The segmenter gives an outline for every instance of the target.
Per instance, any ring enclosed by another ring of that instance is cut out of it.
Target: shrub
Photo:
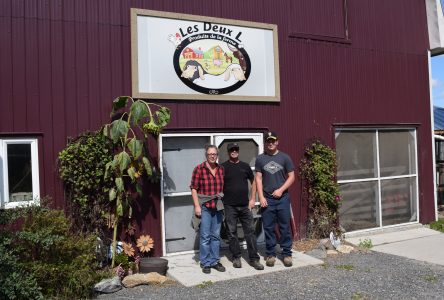
[[[67,146],[59,153],[58,164],[58,168],[59,174],[64,183],[69,209],[69,213],[75,226],[79,231],[88,233],[97,232],[103,237],[107,227],[106,218],[106,213],[109,209],[108,195],[111,185],[110,181],[104,178],[106,164],[113,159],[113,146],[111,141],[104,136],[100,130],[95,132],[86,132],[69,141]]]
[[[1,278],[8,286],[0,285],[0,295],[4,294],[6,299],[39,298],[41,294],[46,298],[60,298],[73,299],[84,298],[92,296],[92,286],[105,276],[109,275],[104,272],[100,272],[96,269],[97,264],[95,255],[96,237],[92,235],[77,235],[70,232],[70,223],[61,210],[53,210],[42,207],[34,206],[30,207],[15,209],[15,213],[21,217],[22,225],[12,224],[4,226],[0,232],[0,239],[7,250],[0,261],[8,260],[4,265],[14,266],[17,272],[8,272]],[[12,289],[20,290],[22,296],[11,297],[10,293]],[[17,288],[10,284],[15,280]],[[17,278],[25,274],[22,280]],[[10,218],[11,222],[15,218]]]
[[[304,182],[303,189],[304,195],[307,199],[309,204],[309,212],[308,237],[313,239],[327,237],[332,230],[337,237],[341,234],[338,222],[338,212],[340,205],[339,187],[336,181],[336,156],[334,150],[315,139],[305,150],[304,156],[301,161],[300,168],[300,174]]]

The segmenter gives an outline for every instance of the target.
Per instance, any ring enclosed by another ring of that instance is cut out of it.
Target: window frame
[[[39,171],[38,138],[0,138],[0,207],[3,209],[8,209],[36,204],[40,204],[40,194]],[[7,146],[11,144],[26,144],[30,145],[31,155],[31,165],[32,187],[32,194],[33,200],[29,201],[19,201],[11,202],[9,198],[9,187],[8,164],[7,156],[8,156]]]
[[[413,127],[392,127],[372,128],[352,127],[348,128],[340,127],[335,127],[335,142],[339,132],[346,132],[367,131],[375,134],[376,152],[376,161],[377,175],[376,177],[372,177],[357,179],[337,180],[338,184],[376,181],[378,189],[378,220],[379,226],[373,228],[361,229],[350,232],[356,233],[380,230],[384,228],[398,227],[407,224],[414,224],[419,223],[419,185],[418,162],[417,128]],[[382,182],[386,180],[398,179],[402,179],[404,178],[415,178],[416,200],[416,221],[402,223],[390,225],[383,225],[382,214]],[[415,172],[407,175],[381,176],[380,155],[380,142],[379,133],[386,131],[396,131],[400,132],[405,131],[411,132],[414,140],[415,162]]]

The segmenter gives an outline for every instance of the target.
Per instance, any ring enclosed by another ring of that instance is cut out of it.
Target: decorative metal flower
[[[137,247],[139,248],[140,252],[148,252],[152,249],[154,245],[154,240],[149,236],[151,235],[141,235],[137,240]]]
[[[133,247],[131,243],[122,242],[122,246],[124,253],[128,255],[129,257],[133,257],[135,253],[135,249]]]

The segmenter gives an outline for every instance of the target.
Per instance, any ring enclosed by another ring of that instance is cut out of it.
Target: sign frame
[[[130,13],[131,21],[131,50],[132,94],[133,98],[156,100],[154,99],[181,100],[200,100],[231,101],[253,101],[276,102],[280,102],[280,86],[279,65],[278,38],[277,25],[273,24],[261,23],[229,19],[192,15],[142,9],[131,8]],[[221,94],[206,94],[197,92],[185,93],[163,92],[148,92],[140,90],[139,65],[138,17],[145,16],[151,17],[185,21],[206,22],[219,25],[225,25],[249,28],[268,30],[272,33],[272,44],[273,53],[271,53],[273,61],[273,74],[267,76],[274,76],[274,95],[241,95]]]

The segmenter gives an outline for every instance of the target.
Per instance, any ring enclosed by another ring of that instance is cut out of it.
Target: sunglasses
[[[230,152],[239,152],[239,148],[233,148],[228,151]]]

